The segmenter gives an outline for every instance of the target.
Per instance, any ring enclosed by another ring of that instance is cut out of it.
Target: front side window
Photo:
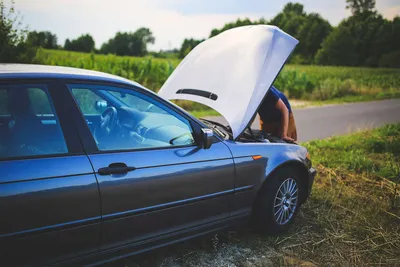
[[[13,85],[0,85],[0,159],[8,158],[46,155],[61,154],[68,153],[68,151],[60,125],[47,91],[46,86],[42,85],[21,85],[23,84]]]
[[[152,98],[131,90],[115,87],[95,85],[72,84],[68,86],[78,105],[87,123],[99,150],[103,151],[160,148],[180,146],[190,146],[195,145],[195,140],[193,136],[193,132],[189,121]]]

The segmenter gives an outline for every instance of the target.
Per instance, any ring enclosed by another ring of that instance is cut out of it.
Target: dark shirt
[[[277,103],[279,99],[281,99],[289,110],[289,115],[291,112],[291,108],[290,104],[288,100],[284,94],[274,87],[272,86],[269,90],[267,94],[258,111],[259,114],[261,119],[264,123],[273,122],[280,122],[281,120],[281,111],[276,108],[276,103]]]

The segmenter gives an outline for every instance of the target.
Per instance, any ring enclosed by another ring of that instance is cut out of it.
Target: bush
[[[396,68],[400,68],[400,50],[394,52],[382,55],[382,56],[379,61],[379,66],[381,67]]]
[[[308,78],[306,74],[293,70],[282,71],[282,72],[278,77],[274,84],[280,91],[285,91],[288,97],[292,98],[301,99],[311,92],[312,92],[315,86]]]
[[[4,2],[0,0],[0,62],[5,63],[12,63],[17,62],[26,63],[30,63],[35,55],[35,48],[30,46],[26,42],[25,44],[26,39],[27,31],[21,28],[21,23],[20,18],[17,14],[14,8],[14,1],[10,1],[10,6],[7,7]]]
[[[347,96],[352,96],[357,95],[360,93],[356,90],[356,86],[354,81],[350,79],[347,79],[343,81],[337,78],[329,78],[322,81],[319,86],[316,90],[312,92],[311,97],[312,100],[325,100]]]

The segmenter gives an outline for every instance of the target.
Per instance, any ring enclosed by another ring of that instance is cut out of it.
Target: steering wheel
[[[99,126],[95,128],[94,136],[97,142],[102,138],[107,137],[109,137],[114,130],[117,124],[118,117],[118,113],[116,108],[114,107],[108,107],[102,114],[100,118],[100,122]]]

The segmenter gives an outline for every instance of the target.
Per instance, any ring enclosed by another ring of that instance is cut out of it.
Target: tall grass
[[[389,98],[400,97],[400,69],[380,69],[347,67],[311,66],[299,65],[286,65],[274,84],[279,89],[283,91],[292,99],[315,100],[327,100],[350,97],[357,100],[359,96],[371,99]],[[156,92],[162,85],[180,62],[178,59],[157,59],[150,57],[123,57],[111,55],[102,55],[55,50],[49,50],[39,49],[33,63],[41,64],[65,66],[96,70],[121,76],[138,82]],[[194,108],[189,103],[188,106],[189,109]],[[195,110],[203,107],[194,106]]]
[[[39,49],[32,63],[50,65],[63,66],[87,69],[104,72],[120,76],[137,82],[154,91],[158,90],[179,63],[179,59],[157,59],[150,57],[126,57],[111,55],[103,55],[84,53],[56,50],[49,50]]]

